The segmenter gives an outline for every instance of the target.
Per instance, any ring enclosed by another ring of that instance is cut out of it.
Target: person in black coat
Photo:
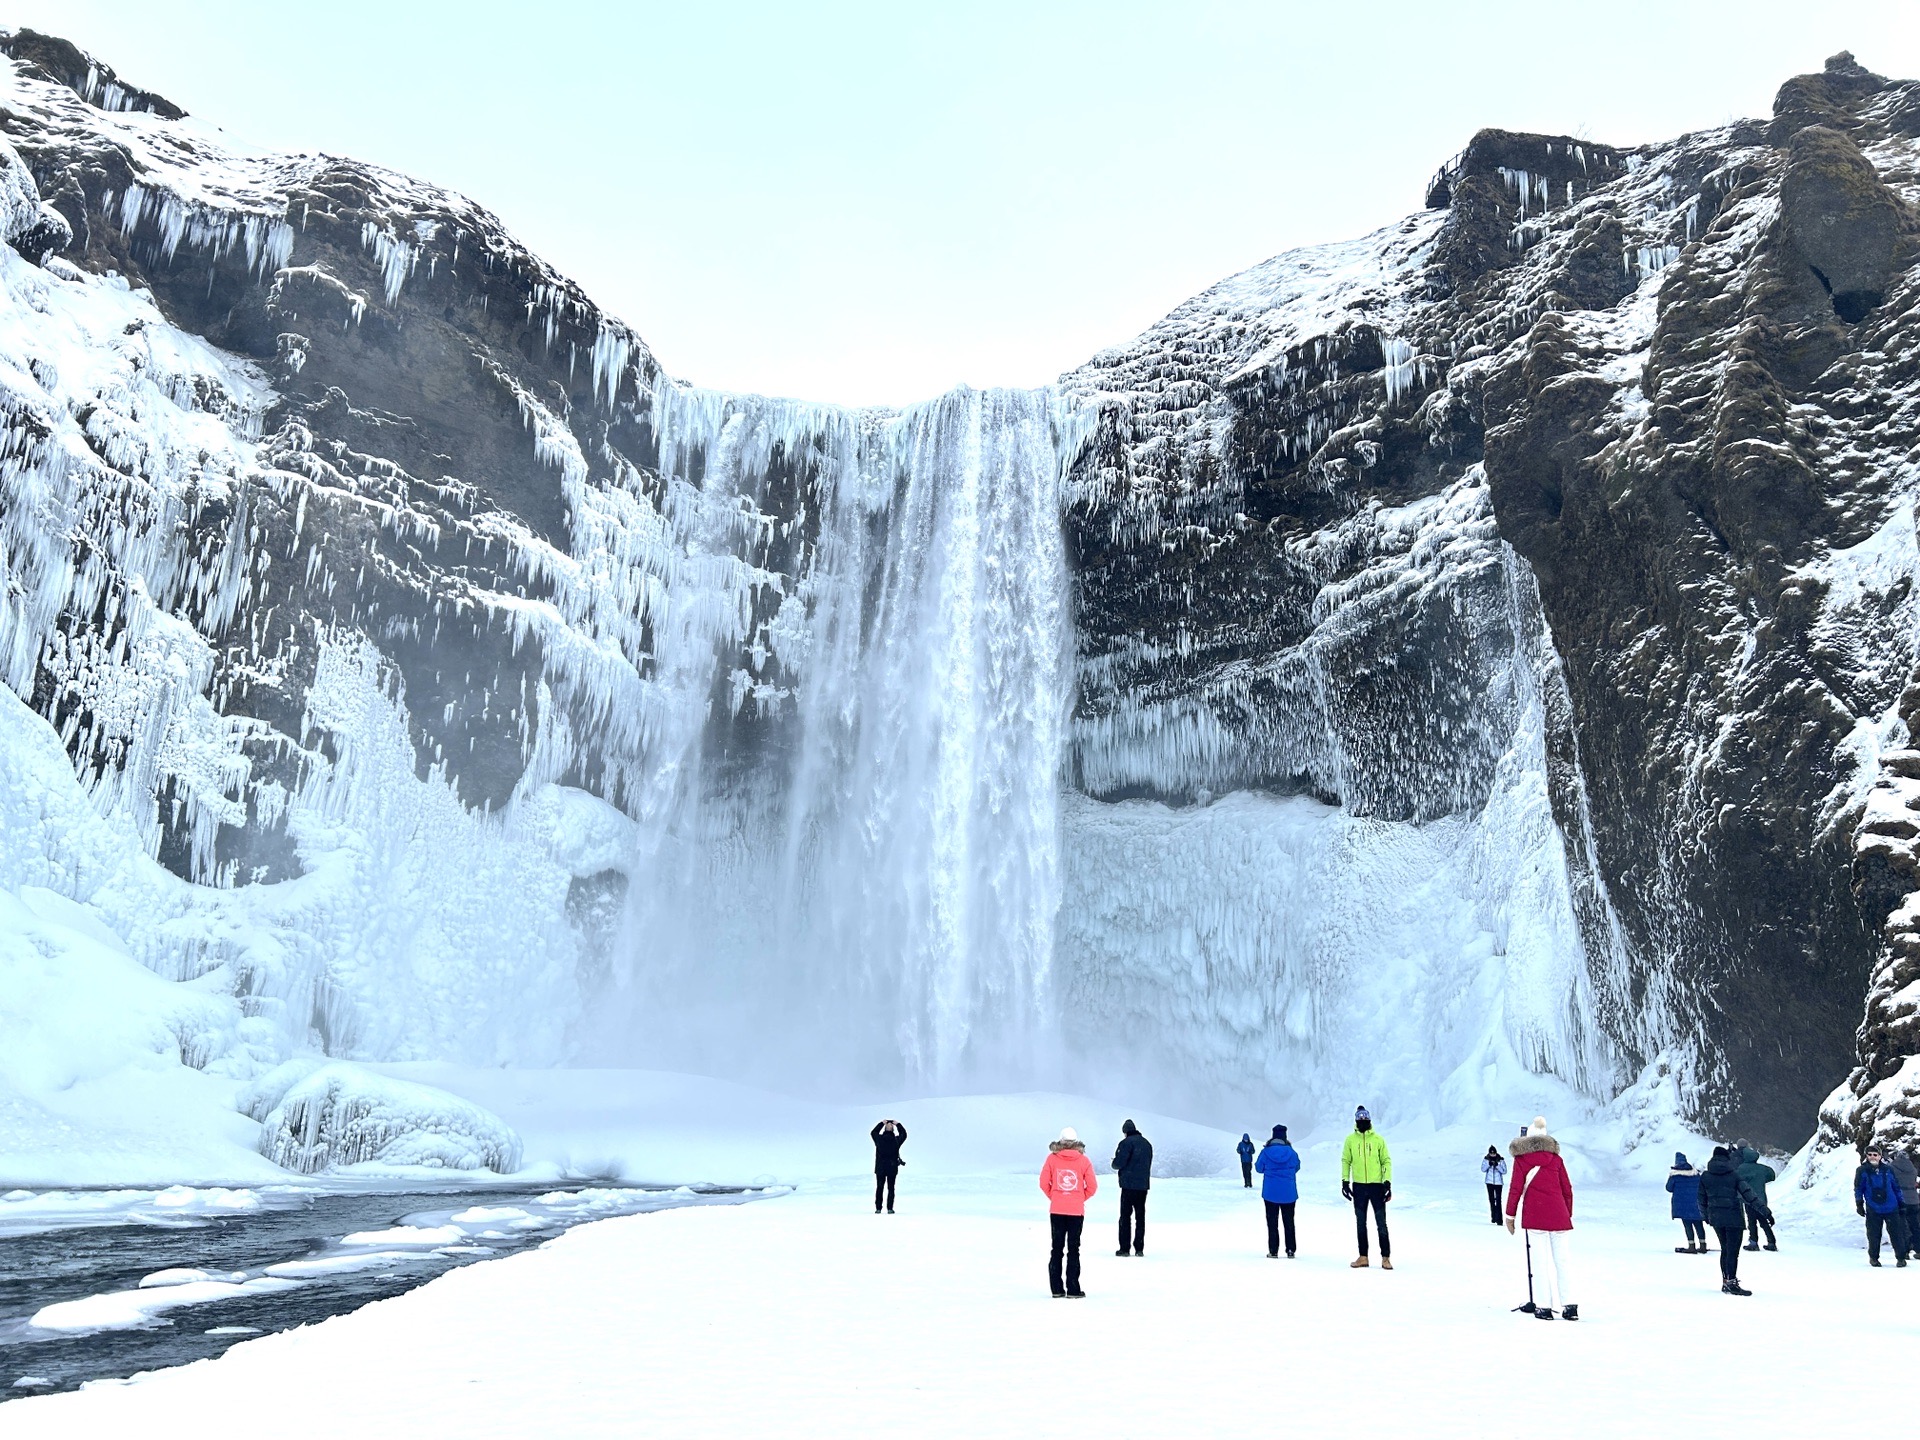
[[[1752,1293],[1740,1286],[1736,1273],[1749,1205],[1771,1225],[1773,1216],[1764,1201],[1739,1174],[1736,1159],[1726,1146],[1715,1146],[1709,1164],[1699,1177],[1698,1190],[1701,1212],[1718,1237],[1721,1251],[1720,1263],[1723,1293],[1745,1296]]]
[[[905,1164],[900,1152],[907,1138],[906,1128],[900,1122],[884,1118],[869,1131],[875,1147],[875,1166],[876,1184],[874,1202],[875,1213],[881,1213],[884,1194],[884,1207],[887,1213],[894,1213],[894,1207],[897,1172]]]
[[[1118,1226],[1118,1256],[1143,1256],[1147,1193],[1150,1185],[1153,1148],[1130,1118],[1123,1122],[1123,1135],[1112,1161],[1112,1169],[1117,1172],[1120,1194],[1120,1210]]]

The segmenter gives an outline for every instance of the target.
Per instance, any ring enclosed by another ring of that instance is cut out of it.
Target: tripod
[[[1538,1314],[1534,1296],[1534,1288],[1531,1256],[1530,1231],[1522,1231],[1525,1238],[1528,1291],[1528,1299],[1524,1304],[1514,1307],[1514,1313]]]

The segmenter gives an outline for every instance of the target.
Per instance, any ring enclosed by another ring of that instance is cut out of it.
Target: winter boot
[[[1368,1268],[1370,1264],[1369,1257],[1363,1255],[1359,1257],[1353,1262],[1351,1262],[1350,1268]]]
[[[1272,1259],[1276,1259],[1280,1258],[1278,1252],[1268,1252],[1267,1258]]]
[[[1778,1249],[1777,1243],[1770,1241],[1762,1247],[1762,1248],[1768,1251],[1777,1251]]]
[[[1088,1298],[1083,1290],[1070,1290],[1065,1292],[1065,1298],[1076,1299]]]
[[[1742,1247],[1745,1251],[1758,1253],[1760,1246],[1756,1243],[1750,1243]]]
[[[1555,1319],[1555,1314],[1551,1308],[1544,1307],[1537,1307],[1534,1313],[1536,1319],[1551,1321]]]
[[[1750,1296],[1752,1292],[1742,1287],[1736,1279],[1725,1280],[1722,1287],[1723,1293],[1740,1296]]]
[[[1690,1244],[1682,1247],[1674,1247],[1674,1253],[1691,1254],[1696,1253],[1695,1247]]]
[[[1391,1271],[1393,1267],[1390,1257],[1383,1256],[1381,1269]]]
[[[1285,1252],[1285,1258],[1290,1260],[1296,1258],[1294,1250],[1289,1250]]]
[[[1870,1258],[1868,1264],[1873,1268],[1881,1268],[1881,1261],[1876,1258]]]
[[[1577,1304],[1568,1304],[1563,1309],[1561,1313],[1561,1319],[1568,1321],[1577,1321],[1579,1317]]]
[[[1127,1248],[1116,1249],[1115,1256],[1121,1258],[1125,1258],[1131,1253]]]
[[[1908,1263],[1904,1257],[1896,1260],[1896,1268],[1906,1268]]]

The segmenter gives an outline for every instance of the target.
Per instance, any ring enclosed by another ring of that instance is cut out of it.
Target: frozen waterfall
[[[613,969],[614,993],[591,1044],[620,1057],[776,1078],[796,1068],[810,1078],[946,1086],[974,1079],[1033,1081],[1052,1067],[1051,954],[1060,894],[1060,771],[1071,680],[1067,577],[1057,495],[1076,430],[1050,392],[960,390],[896,415],[664,389],[654,411],[663,472],[696,479],[704,494],[756,500],[770,484],[799,483],[818,510],[794,520],[813,546],[767,627],[762,677],[734,676],[681,697],[706,720],[680,769],[672,801],[644,823]]]

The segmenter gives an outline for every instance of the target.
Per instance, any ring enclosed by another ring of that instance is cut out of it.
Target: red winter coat
[[[1098,1181],[1093,1167],[1082,1147],[1054,1142],[1039,1174],[1039,1186],[1049,1199],[1051,1214],[1083,1216],[1087,1199],[1097,1191]]]
[[[1573,1190],[1568,1172],[1558,1152],[1558,1144],[1552,1137],[1527,1135],[1510,1142],[1509,1151],[1516,1158],[1507,1192],[1506,1212],[1522,1230],[1565,1231],[1572,1230]]]

